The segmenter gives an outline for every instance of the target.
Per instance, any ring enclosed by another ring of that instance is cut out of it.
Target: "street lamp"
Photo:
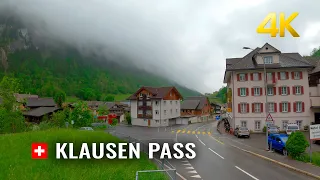
[[[268,117],[269,113],[268,97],[267,94],[267,74],[265,64],[265,62],[263,58],[262,54],[261,54],[257,51],[258,54],[262,57],[264,68],[264,82],[265,90],[265,94],[266,100],[265,98],[266,103],[265,107],[266,111],[265,110],[266,114],[266,118]],[[268,137],[268,127],[266,123],[266,150],[269,150]],[[243,49],[249,49],[254,51],[255,50],[249,47],[243,47]]]

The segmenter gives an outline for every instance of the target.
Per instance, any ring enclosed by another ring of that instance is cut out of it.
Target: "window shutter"
[[[281,87],[277,88],[279,89],[279,95],[282,95],[282,88]]]
[[[274,103],[274,112],[277,112],[277,103]]]
[[[292,78],[293,80],[294,78],[294,72],[291,72]]]
[[[287,87],[287,94],[290,95],[290,87]]]
[[[302,112],[305,112],[305,109],[304,102],[302,102]]]
[[[286,74],[286,79],[289,79],[289,72],[285,72]]]
[[[260,108],[262,114],[263,111],[263,103],[260,103]],[[266,107],[267,107],[267,106],[266,105]]]
[[[249,103],[246,104],[247,108],[247,111],[245,112],[249,113]]]
[[[262,78],[262,73],[259,73],[259,79],[261,82]]]
[[[254,96],[254,88],[251,88],[251,95]]]
[[[254,113],[254,103],[252,103],[252,113]]]
[[[291,104],[292,103],[288,102],[288,112],[291,112]]]
[[[238,107],[238,113],[241,113],[241,106],[239,102]]]
[[[301,70],[300,73],[300,79],[303,79],[303,74]]]
[[[282,79],[281,78],[280,72],[278,72],[278,80]]]
[[[240,74],[237,74],[237,81],[240,81]]]
[[[297,111],[296,106],[296,102],[294,102],[293,105],[293,112],[296,112]]]
[[[252,82],[253,80],[253,73],[250,73],[250,76]]]
[[[240,96],[240,88],[238,88],[238,96]]]
[[[246,88],[246,96],[249,96],[249,88]]]
[[[279,103],[279,112],[282,112],[282,103]]]
[[[260,96],[264,95],[263,94],[262,88],[260,88]]]
[[[276,87],[273,87],[273,91],[275,92],[273,92],[275,96],[276,94]]]
[[[295,95],[296,94],[295,89],[295,85],[294,87],[293,85],[292,90],[293,95]]]
[[[305,87],[301,86],[301,94],[304,94],[304,88]]]
[[[275,73],[276,72],[272,72],[272,81],[274,84],[276,80]]]
[[[245,76],[245,80],[248,81],[248,74],[246,72]]]

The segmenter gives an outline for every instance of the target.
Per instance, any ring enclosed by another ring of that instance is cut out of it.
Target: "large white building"
[[[127,99],[130,101],[132,125],[141,126],[157,127],[164,126],[169,126],[175,124],[178,117],[180,117],[180,101],[182,100],[182,96],[175,87],[142,87]]]

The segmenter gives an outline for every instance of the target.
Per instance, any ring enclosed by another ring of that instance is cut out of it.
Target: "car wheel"
[[[284,147],[282,150],[282,154],[285,156],[287,156],[287,151]]]

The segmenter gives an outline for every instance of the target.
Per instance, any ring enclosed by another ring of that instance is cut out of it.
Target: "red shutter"
[[[278,80],[282,79],[281,78],[280,72],[278,72]]]
[[[263,111],[263,103],[260,103],[261,114]]]
[[[288,102],[288,112],[291,112],[291,104],[292,103]]]
[[[273,92],[275,96],[276,94],[276,87],[273,87],[273,91],[275,92]]]
[[[285,72],[286,74],[286,79],[289,79],[289,72]]]
[[[274,103],[274,112],[277,112],[277,103]]]
[[[294,72],[291,72],[292,78],[293,80],[294,78]]]
[[[305,87],[301,86],[301,94],[304,94],[304,88]]]
[[[274,84],[276,80],[275,73],[276,72],[272,72],[272,81]]]
[[[245,80],[248,81],[248,74],[246,72],[245,76]]]
[[[261,82],[262,78],[262,73],[259,73],[259,79]]]
[[[302,102],[302,112],[306,111],[305,110],[304,102]]]
[[[296,94],[295,89],[295,85],[294,87],[293,85],[292,90],[293,95],[295,95]]]
[[[264,95],[263,94],[262,88],[260,88],[260,96]]]
[[[240,96],[240,88],[238,88],[238,96]]]
[[[249,103],[246,104],[247,108],[247,113],[249,113]]]
[[[251,88],[251,95],[254,96],[254,88]]]
[[[249,88],[246,88],[246,96],[249,96]]]
[[[300,79],[303,79],[303,74],[301,70],[300,73]]]
[[[281,87],[277,88],[279,89],[279,95],[282,95],[282,88]]]
[[[296,102],[294,102],[293,105],[293,112],[296,112],[297,111],[296,106]]]
[[[237,74],[237,81],[240,81],[240,74]]]
[[[290,95],[290,87],[287,87],[288,95]]]
[[[279,112],[282,112],[282,103],[279,103]]]
[[[254,103],[252,103],[252,113],[254,113]]]
[[[252,82],[253,80],[253,73],[250,73],[250,76]]]
[[[239,102],[238,107],[238,113],[241,113],[241,106]]]

